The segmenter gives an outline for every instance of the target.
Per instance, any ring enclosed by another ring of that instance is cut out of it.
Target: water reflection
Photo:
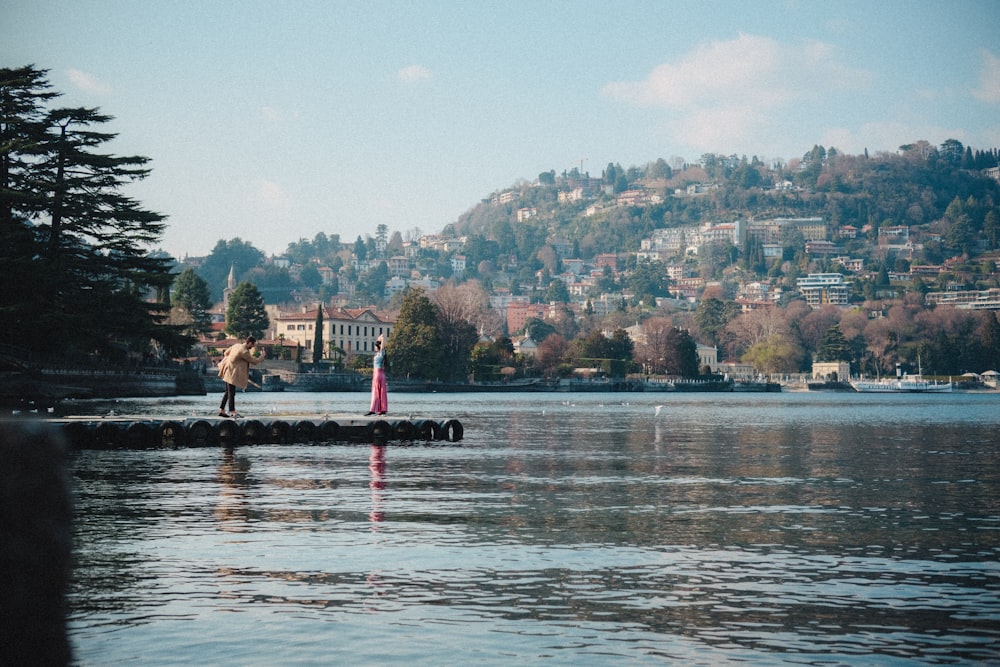
[[[866,417],[847,424],[843,406],[802,410],[796,397],[652,398],[667,405],[658,417],[653,407],[531,397],[518,405],[484,401],[468,414],[462,445],[292,445],[134,452],[81,452],[77,458],[79,570],[72,605],[79,664],[124,664],[141,655],[147,663],[278,664],[324,662],[334,645],[343,663],[449,664],[475,646],[479,664],[690,664],[996,664],[1000,659],[1000,469],[996,464],[997,404],[954,398],[922,406],[919,429],[900,426],[915,413],[882,403],[882,416],[867,403],[851,404]]]
[[[247,530],[250,517],[248,495],[248,480],[251,463],[247,456],[237,456],[235,448],[224,448],[218,474],[220,486],[213,513],[218,522],[221,530],[239,532]]]
[[[369,469],[371,473],[371,480],[369,486],[371,490],[371,510],[369,514],[370,521],[376,524],[385,521],[385,516],[383,507],[384,503],[385,477],[386,471],[385,446],[373,444],[370,449],[369,462]],[[377,530],[377,525],[372,527]]]

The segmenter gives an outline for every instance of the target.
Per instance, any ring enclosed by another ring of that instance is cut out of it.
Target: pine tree
[[[826,331],[823,337],[817,352],[817,360],[823,362],[835,362],[844,361],[849,362],[852,358],[852,352],[851,347],[841,330],[839,324],[835,324]]]
[[[100,151],[116,136],[100,129],[113,119],[93,108],[46,108],[57,95],[49,90],[45,71],[29,67],[0,70],[0,246],[5,272],[18,277],[0,290],[0,309],[7,337],[27,343],[40,352],[101,353],[124,347],[143,354],[153,339],[172,354],[182,351],[192,342],[175,327],[163,325],[168,311],[171,258],[150,255],[145,248],[159,240],[164,228],[164,216],[147,210],[122,192],[124,186],[148,176],[148,158],[137,156],[122,157]],[[45,330],[46,336],[32,335]],[[32,285],[29,293],[22,286]]]
[[[39,243],[32,219],[45,213],[45,193],[35,184],[32,177],[34,165],[43,152],[45,128],[45,104],[59,94],[51,91],[44,72],[28,67],[14,69],[0,69],[0,258],[6,278],[0,281],[0,331],[5,341],[27,341],[33,322],[37,320],[44,306],[40,299],[25,298],[24,286],[41,284],[46,274],[37,260]]]

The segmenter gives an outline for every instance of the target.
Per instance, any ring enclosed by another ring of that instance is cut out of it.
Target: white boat
[[[941,382],[925,379],[920,375],[906,374],[896,378],[851,380],[850,384],[856,392],[871,393],[936,393],[951,392],[953,387],[952,382]]]

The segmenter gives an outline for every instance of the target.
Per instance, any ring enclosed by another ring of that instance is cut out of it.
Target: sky
[[[729,1],[451,0],[362,1],[3,0],[0,4],[0,67],[34,66],[46,70],[61,107],[96,107],[115,118],[102,129],[117,133],[109,152],[150,157],[152,174],[124,190],[147,208],[169,217],[159,248],[179,259],[208,255],[220,240],[242,239],[272,256],[321,232],[349,242],[374,234],[380,223],[408,238],[438,232],[489,195],[549,171],[580,170],[599,177],[608,165],[641,166],[659,159],[695,162],[706,152],[786,161],[803,156],[816,144],[850,154],[889,152],[921,139],[936,145],[953,138],[977,150],[1000,147],[1000,6],[996,0]]]

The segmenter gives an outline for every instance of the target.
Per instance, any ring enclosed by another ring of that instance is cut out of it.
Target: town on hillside
[[[536,180],[493,193],[438,233],[392,232],[385,225],[352,241],[323,233],[291,243],[283,255],[266,257],[244,239],[220,240],[210,256],[181,260],[176,271],[192,270],[204,280],[213,296],[211,331],[203,330],[203,345],[225,335],[228,295],[243,281],[255,285],[269,314],[265,337],[293,350],[300,361],[364,366],[376,337],[391,332],[404,295],[414,289],[448,302],[461,287],[465,318],[475,327],[481,345],[509,338],[512,360],[536,356],[550,333],[570,343],[597,329],[608,339],[617,330],[625,331],[633,345],[632,370],[652,372],[678,371],[651,342],[647,324],[665,321],[693,336],[700,371],[745,376],[808,373],[819,356],[822,337],[837,324],[850,344],[841,354],[853,374],[886,374],[902,361],[915,368],[919,352],[925,369],[939,374],[979,373],[999,364],[992,350],[983,348],[1000,310],[1000,174],[996,151],[974,151],[951,139],[938,148],[919,141],[892,154],[853,156],[818,147],[789,164],[766,164],[733,156],[706,155],[696,164],[656,162],[641,168],[609,165],[599,178],[577,171],[541,173]],[[584,361],[568,362],[565,349],[562,362],[534,363],[534,372],[579,372]],[[322,306],[322,350],[314,351],[316,314]],[[955,309],[975,318],[962,326],[943,316]],[[718,315],[708,313],[718,302],[725,306]]]
[[[6,399],[21,404],[30,393],[44,399],[137,390],[144,383],[157,392],[181,387],[180,372],[193,376],[184,391],[198,390],[225,346],[251,335],[260,339],[269,367],[300,375],[340,374],[352,384],[367,377],[374,340],[385,337],[393,381],[467,383],[567,380],[717,381],[719,377],[782,379],[810,374],[818,364],[833,364],[839,383],[844,375],[878,377],[896,373],[979,379],[999,368],[1000,151],[948,139],[937,146],[921,139],[889,151],[853,154],[818,145],[789,162],[707,152],[694,162],[677,157],[627,167],[611,162],[594,177],[580,167],[545,172],[489,194],[439,230],[418,230],[404,217],[348,239],[326,232],[332,221],[316,219],[314,238],[291,240],[283,252],[268,257],[247,238],[220,239],[208,256],[178,258],[155,248],[168,224],[167,216],[124,194],[128,185],[151,174],[148,157],[107,154],[110,116],[93,109],[50,109],[57,97],[45,70],[30,66],[0,69],[6,143],[0,253],[8,280],[0,281],[4,343],[0,353]]]

